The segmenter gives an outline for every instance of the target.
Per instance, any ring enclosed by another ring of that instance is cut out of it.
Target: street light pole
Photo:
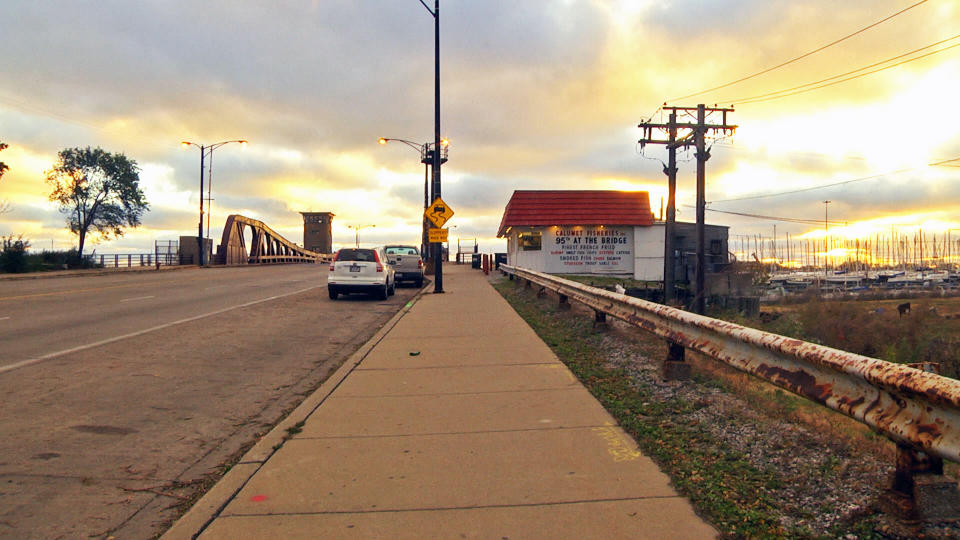
[[[204,250],[205,252],[203,229],[204,203],[203,197],[204,189],[204,163],[206,152],[206,148],[202,145],[200,145],[201,156],[200,167],[200,189],[199,193],[200,197],[199,223],[198,230],[198,247],[197,264],[202,267],[204,264]]]
[[[441,197],[441,158],[440,154],[441,140],[440,93],[440,29],[439,0],[435,0],[434,14],[435,22],[435,127],[434,150],[434,200]],[[435,286],[434,293],[443,293],[442,274],[442,243],[437,243],[434,252]]]
[[[375,223],[368,225],[360,225],[352,226],[354,225],[349,225],[346,227],[355,229],[355,247],[359,249],[359,230],[363,228],[372,227],[376,227]]]
[[[204,258],[205,251],[204,246],[204,233],[203,229],[204,213],[204,178],[205,160],[208,154],[211,160],[211,169],[212,167],[212,154],[215,149],[229,143],[239,143],[244,147],[248,144],[248,140],[230,140],[208,145],[203,145],[187,141],[181,141],[181,147],[185,148],[189,146],[194,146],[200,149],[201,153],[200,170],[200,206],[197,243],[198,241],[198,266],[204,266],[205,263]]]
[[[440,33],[439,0],[434,0],[434,6],[432,10],[423,0],[419,1],[435,19],[435,130],[433,164],[433,199],[441,198],[441,160],[439,150],[441,146],[440,95]],[[442,243],[435,243],[433,248],[434,258],[434,293],[443,293],[442,276]]]

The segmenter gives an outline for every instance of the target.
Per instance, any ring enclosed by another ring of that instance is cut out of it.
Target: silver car
[[[329,295],[332,300],[336,300],[340,294],[357,293],[364,293],[371,294],[382,300],[395,293],[395,272],[388,261],[383,248],[343,248],[336,253],[330,265],[327,280]]]

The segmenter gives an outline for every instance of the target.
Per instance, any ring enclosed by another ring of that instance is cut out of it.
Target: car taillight
[[[418,268],[423,268],[423,263],[422,259],[418,259]]]
[[[339,254],[339,250],[338,252],[334,254],[333,258],[331,261],[329,269],[330,271],[334,271],[335,269],[335,263]]]
[[[375,258],[376,264],[376,271],[379,272],[383,272],[384,268],[380,260],[379,253],[376,251],[374,251]]]

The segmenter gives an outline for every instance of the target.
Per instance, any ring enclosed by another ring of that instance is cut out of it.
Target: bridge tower
[[[303,235],[304,249],[320,253],[332,253],[332,220],[335,214],[328,212],[300,212],[304,220],[304,230]]]

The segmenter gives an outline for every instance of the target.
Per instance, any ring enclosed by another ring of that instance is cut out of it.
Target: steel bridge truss
[[[287,240],[261,221],[238,215],[229,215],[226,221],[221,242],[218,247],[214,262],[219,265],[266,264],[281,263],[314,263],[320,261],[329,260],[330,256],[305,249]],[[251,230],[251,243],[248,247],[245,233],[248,226]]]

